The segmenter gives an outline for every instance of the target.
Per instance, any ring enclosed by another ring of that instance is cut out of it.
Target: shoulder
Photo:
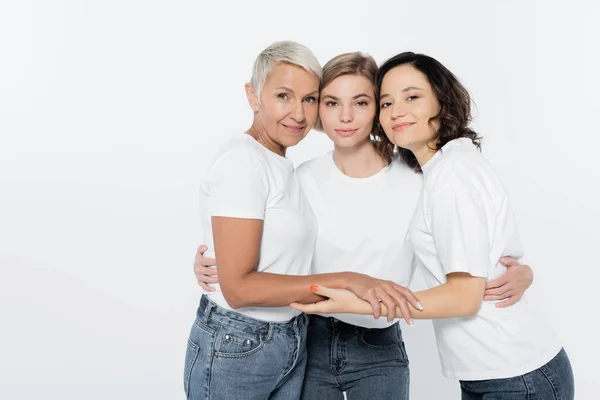
[[[246,168],[250,168],[250,170],[263,169],[267,164],[268,160],[265,153],[265,149],[261,145],[248,135],[244,134],[235,137],[229,140],[220,147],[216,154],[214,159],[209,168],[209,172],[229,168],[227,167]]]
[[[321,156],[301,163],[296,169],[297,176],[301,179],[305,179],[313,176],[317,176],[325,172],[330,168],[331,160],[331,151]]]
[[[396,179],[400,178],[400,179],[413,181],[418,182],[422,182],[423,174],[419,171],[415,170],[406,164],[407,163],[398,156],[395,156],[392,160],[389,166],[389,171],[392,176]]]

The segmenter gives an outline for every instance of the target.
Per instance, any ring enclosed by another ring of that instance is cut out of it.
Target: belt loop
[[[212,311],[215,306],[213,302],[207,299],[208,301],[207,305],[204,311],[204,323],[208,323],[210,319],[210,314],[211,316]]]
[[[271,339],[273,335],[274,328],[274,324],[273,323],[269,323],[268,326],[268,331],[265,340],[265,342],[269,342]]]

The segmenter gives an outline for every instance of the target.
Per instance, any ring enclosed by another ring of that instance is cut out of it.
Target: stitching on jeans
[[[526,391],[527,399],[531,399],[530,393],[530,389],[526,382],[525,375],[521,375],[521,378],[526,389]]]
[[[549,382],[551,387],[552,387],[554,394],[557,399],[560,399],[559,395],[559,391],[553,380],[550,376],[549,374],[548,374],[544,371],[545,367],[546,366],[544,366],[539,369],[539,370]]]
[[[209,356],[210,357],[206,374],[206,393],[207,395],[206,400],[210,400],[211,395],[210,392],[212,373],[213,364],[215,356],[214,347],[215,347],[215,343],[217,339],[216,333],[213,337],[210,345]],[[217,334],[220,328],[220,324],[216,329]]]
[[[193,349],[194,353],[193,359],[191,361],[189,365],[189,370],[188,370],[186,375],[185,390],[187,395],[186,398],[189,399],[191,398],[190,385],[191,375],[197,359],[199,351],[199,347],[192,342],[188,338],[188,346],[189,346]]]

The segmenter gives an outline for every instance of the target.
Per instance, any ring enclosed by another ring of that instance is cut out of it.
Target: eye
[[[383,109],[389,107],[391,104],[391,102],[385,102],[387,103],[382,103],[380,107]]]
[[[337,106],[337,102],[333,101],[329,100],[331,101],[328,101],[324,104],[328,107],[333,107]]]
[[[358,101],[356,104],[361,107],[365,107],[369,105],[369,103],[368,102],[363,100],[364,101]]]
[[[412,96],[408,96],[407,99],[407,101],[413,101],[419,98],[419,96],[413,95]]]
[[[310,104],[315,103],[317,101],[316,97],[312,96],[310,96],[306,98],[305,97],[304,101]]]
[[[277,95],[277,97],[283,100],[287,100],[289,99],[289,95],[286,93],[281,93]]]

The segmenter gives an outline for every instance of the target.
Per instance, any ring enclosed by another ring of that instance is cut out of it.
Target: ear
[[[245,83],[245,89],[248,101],[250,106],[254,112],[258,112],[260,106],[259,105],[258,97],[257,97],[255,88],[249,83]]]

